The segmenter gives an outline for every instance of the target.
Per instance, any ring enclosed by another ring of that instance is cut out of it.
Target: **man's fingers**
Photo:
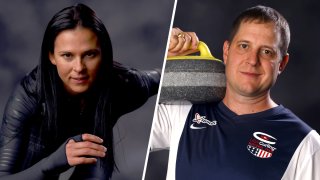
[[[169,50],[171,50],[177,46],[178,44],[179,46],[179,39],[181,44],[181,39],[179,38],[182,38],[177,36],[181,33],[183,33],[183,31],[182,31],[178,28],[173,28],[171,32],[170,42],[169,46]]]
[[[170,51],[173,52],[179,52],[183,47],[185,43],[185,39],[181,37],[178,38],[178,43],[176,44],[175,45]]]
[[[190,49],[190,50],[183,52],[185,53],[180,54],[180,56],[183,56],[191,54],[198,52],[198,49],[192,50],[194,49]]]
[[[179,52],[183,52],[182,53],[190,49],[191,47],[191,40],[192,42],[191,36],[187,33],[182,34],[185,35],[183,37],[184,41],[183,45],[179,51]]]
[[[170,50],[171,50],[175,47],[176,47],[179,42],[179,38],[177,36],[173,36],[170,38],[169,49]]]
[[[197,36],[195,32],[188,32],[188,34],[191,38],[191,44],[190,49],[196,50],[198,48],[199,42],[198,36]]]
[[[184,32],[178,28],[173,28],[171,34],[169,47],[168,52],[168,57],[174,56],[185,55],[192,53],[197,52],[199,41],[198,37],[197,37],[196,33],[192,32]]]

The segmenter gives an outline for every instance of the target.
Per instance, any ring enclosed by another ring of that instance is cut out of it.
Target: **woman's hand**
[[[178,28],[173,28],[171,34],[170,38],[170,42],[167,56],[169,57],[176,56],[181,56],[197,52],[199,50],[197,49],[199,42],[199,40],[195,32],[184,32]]]
[[[70,166],[73,166],[81,164],[92,164],[97,162],[97,158],[100,157],[105,157],[107,148],[102,145],[103,140],[97,136],[90,134],[82,134],[82,141],[78,142],[77,142],[72,139],[70,139],[66,145],[66,152],[67,160]]]

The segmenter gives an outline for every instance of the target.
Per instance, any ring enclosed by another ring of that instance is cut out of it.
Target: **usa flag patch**
[[[247,148],[250,153],[259,158],[271,158],[273,154],[273,152],[277,149],[273,146],[277,143],[276,142],[277,139],[270,135],[262,132],[255,132],[254,131],[253,136],[249,141]]]

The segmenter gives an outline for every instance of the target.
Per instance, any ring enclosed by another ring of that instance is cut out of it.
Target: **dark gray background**
[[[105,24],[110,34],[113,46],[115,60],[138,69],[143,69],[162,68],[162,66],[172,13],[174,0],[141,0],[137,1],[125,0],[93,1],[95,0],[71,1],[28,0],[26,1],[10,0],[10,1],[0,1],[0,117],[2,122],[3,110],[6,102],[16,83],[28,72],[35,67],[38,62],[40,53],[40,48],[45,28],[47,24],[54,14],[63,8],[74,4],[78,2],[82,2],[93,8]],[[119,120],[114,129],[116,158],[116,163],[121,173],[115,173],[113,179],[141,179],[154,108],[156,97],[155,95],[141,108],[132,113],[125,115]],[[66,179],[67,175],[63,179]]]
[[[271,93],[274,100],[279,103],[290,109],[313,128],[320,132],[320,121],[318,115],[320,108],[320,39],[320,2],[315,0],[250,0],[178,0],[174,22],[174,27],[178,27],[185,31],[195,31],[201,40],[207,43],[213,55],[222,60],[222,46],[225,39],[227,39],[230,28],[234,18],[242,11],[246,8],[260,4],[272,7],[279,11],[288,20],[291,30],[291,43],[289,49],[290,58],[289,63],[284,71],[280,76]],[[166,158],[168,151],[151,153],[149,163],[150,167],[147,172],[146,179],[163,179],[164,173],[158,167],[162,167],[161,161]]]

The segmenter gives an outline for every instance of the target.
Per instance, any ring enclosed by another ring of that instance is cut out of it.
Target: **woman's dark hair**
[[[101,50],[101,57],[102,61],[98,73],[96,81],[94,84],[95,86],[98,101],[95,108],[94,127],[94,134],[103,138],[104,140],[104,144],[112,151],[108,151],[108,158],[113,165],[112,140],[112,129],[113,123],[111,122],[111,104],[110,87],[113,65],[113,57],[111,41],[108,33],[103,23],[96,15],[94,11],[87,6],[82,4],[78,4],[73,6],[67,7],[58,12],[49,22],[45,31],[41,49],[40,65],[38,67],[38,76],[39,74],[38,88],[44,108],[45,115],[41,130],[42,139],[45,141],[46,139],[55,140],[59,135],[59,125],[58,121],[59,113],[63,113],[59,109],[59,105],[61,105],[61,95],[62,83],[57,72],[56,66],[52,65],[49,59],[49,53],[53,53],[55,40],[58,34],[64,30],[73,29],[79,26],[89,29],[96,34]]]

